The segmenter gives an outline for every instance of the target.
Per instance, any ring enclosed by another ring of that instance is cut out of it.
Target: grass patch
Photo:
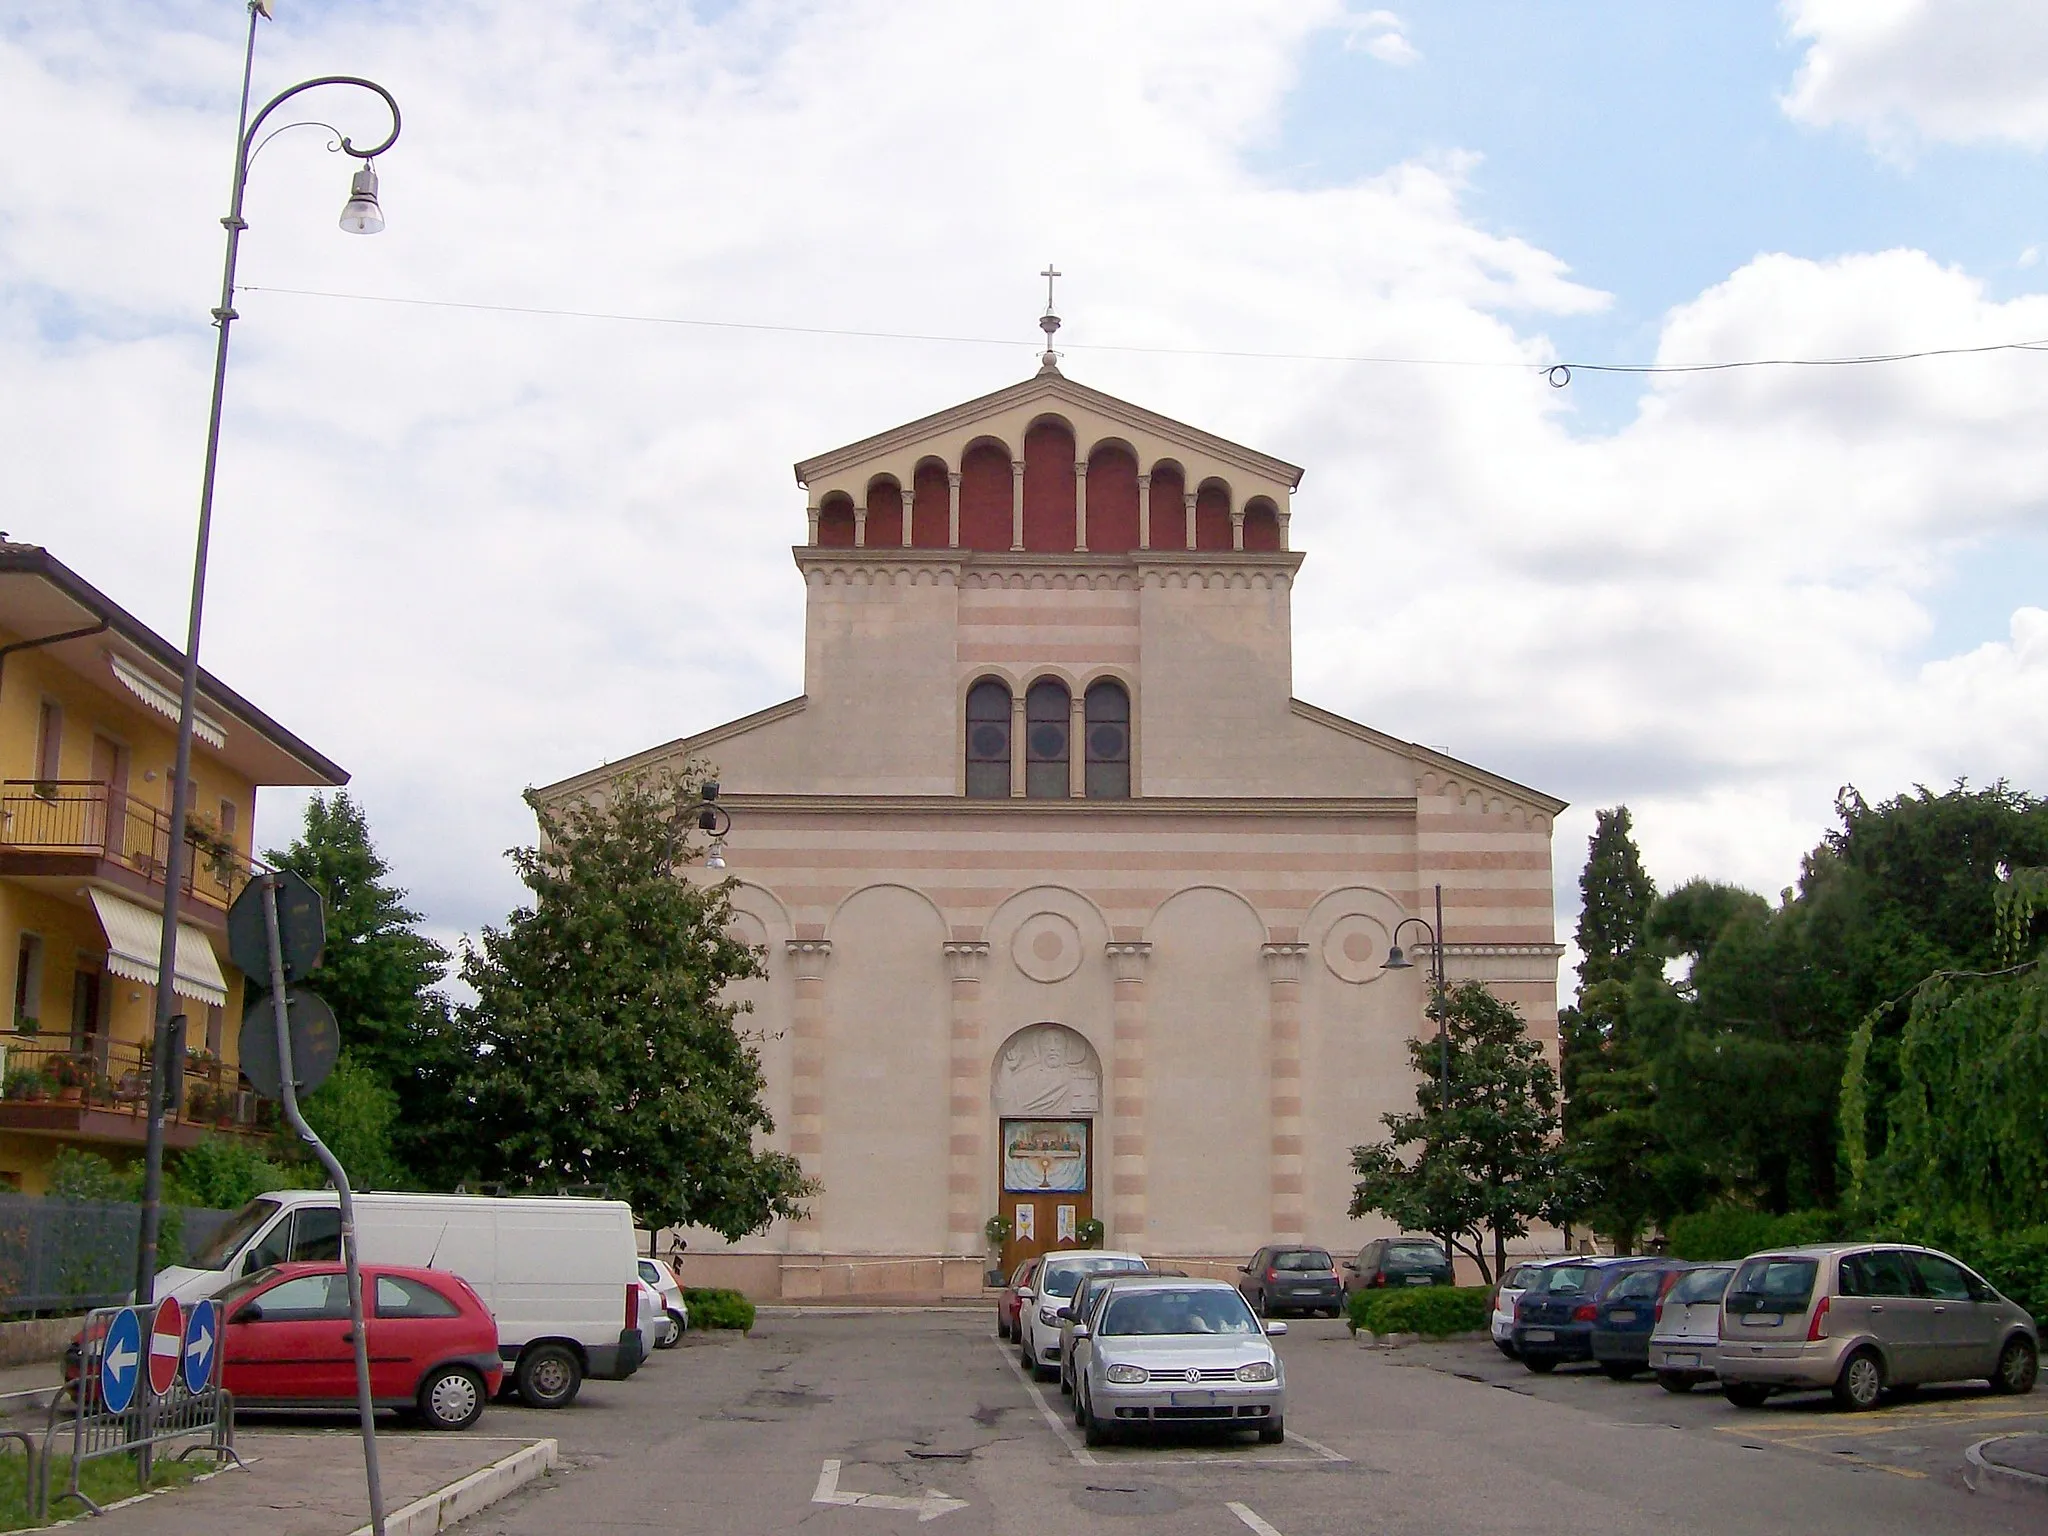
[[[82,1490],[102,1507],[144,1491],[138,1487],[135,1461],[130,1455],[104,1457],[86,1463],[81,1470]],[[22,1530],[38,1524],[31,1517],[25,1458],[17,1452],[0,1451],[0,1531]],[[171,1446],[168,1455],[160,1450],[152,1470],[151,1490],[183,1486],[217,1465],[210,1457],[180,1462],[169,1458],[179,1447]],[[69,1485],[69,1457],[58,1457],[51,1468],[52,1522],[88,1513],[76,1499],[56,1497]]]

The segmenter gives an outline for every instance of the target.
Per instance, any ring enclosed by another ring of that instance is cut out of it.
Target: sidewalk
[[[237,1444],[248,1470],[230,1469],[203,1482],[141,1501],[90,1522],[91,1536],[348,1536],[369,1523],[360,1438],[351,1430],[290,1432],[238,1431]],[[387,1515],[534,1443],[531,1439],[472,1433],[379,1434],[380,1467]],[[69,1499],[53,1507],[57,1519],[82,1508]]]

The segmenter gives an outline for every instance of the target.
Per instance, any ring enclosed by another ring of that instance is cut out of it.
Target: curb
[[[513,1453],[387,1515],[385,1523],[386,1536],[430,1536],[503,1499],[521,1487],[548,1472],[557,1462],[558,1442],[551,1438],[538,1440]],[[370,1527],[365,1524],[350,1536],[369,1536]]]
[[[1376,1334],[1369,1330],[1360,1329],[1353,1335],[1358,1347],[1383,1349],[1398,1348],[1419,1343],[1453,1343],[1490,1339],[1490,1332],[1470,1331],[1429,1338],[1414,1332],[1399,1332]]]
[[[1965,1485],[1974,1493],[2000,1498],[2028,1500],[2048,1499],[2048,1477],[2016,1468],[2003,1467],[1983,1456],[1983,1448],[2003,1440],[2023,1437],[2014,1433],[1985,1438],[1966,1448]]]
[[[9,1417],[23,1413],[32,1413],[44,1411],[65,1388],[62,1384],[5,1393],[0,1393],[0,1417]]]

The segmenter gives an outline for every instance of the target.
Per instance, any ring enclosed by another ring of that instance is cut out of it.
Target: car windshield
[[[1145,1267],[1142,1260],[1123,1258],[1099,1258],[1048,1267],[1044,1279],[1043,1294],[1065,1298],[1073,1296],[1082,1280],[1091,1274],[1106,1272],[1142,1272]]]
[[[1321,1250],[1293,1250],[1276,1253],[1272,1266],[1278,1270],[1304,1272],[1330,1270],[1333,1266],[1330,1254]]]
[[[1810,1300],[1818,1268],[1817,1260],[1810,1258],[1767,1257],[1747,1260],[1735,1275],[1725,1297],[1729,1312],[1739,1316],[1760,1313],[1790,1314],[1804,1312]]]
[[[257,1198],[246,1205],[229,1220],[193,1260],[194,1267],[213,1270],[225,1269],[234,1255],[250,1237],[282,1209],[281,1203],[273,1199]]]
[[[1672,1290],[1669,1299],[1675,1305],[1687,1305],[1719,1301],[1733,1273],[1732,1268],[1721,1267],[1696,1270],[1682,1276]]]
[[[267,1267],[236,1281],[217,1294],[213,1299],[222,1316],[226,1315],[240,1299],[276,1278],[278,1271],[273,1267]]]
[[[1151,1290],[1113,1294],[1106,1308],[1101,1333],[1105,1336],[1153,1336],[1199,1334],[1259,1334],[1259,1324],[1241,1295],[1233,1289],[1206,1287],[1189,1289]]]
[[[1520,1290],[1526,1288],[1535,1271],[1535,1266],[1519,1265],[1510,1271],[1501,1283],[1501,1290]]]
[[[1444,1263],[1443,1251],[1436,1244],[1425,1242],[1392,1243],[1388,1251],[1388,1261],[1410,1264],[1427,1264],[1441,1267]]]

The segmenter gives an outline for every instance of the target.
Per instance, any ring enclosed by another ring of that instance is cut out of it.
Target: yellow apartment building
[[[40,1194],[60,1146],[86,1147],[120,1164],[142,1149],[160,949],[182,653],[38,546],[0,541],[0,956],[11,962],[11,1008],[0,1036],[0,1187]],[[263,785],[340,787],[348,774],[202,670],[190,778],[191,855],[183,891],[173,987],[187,1020],[184,1084],[166,1119],[166,1147],[187,1148],[205,1134],[259,1135],[255,1099],[237,1069],[243,981],[227,960],[225,912],[249,876],[256,792]]]

